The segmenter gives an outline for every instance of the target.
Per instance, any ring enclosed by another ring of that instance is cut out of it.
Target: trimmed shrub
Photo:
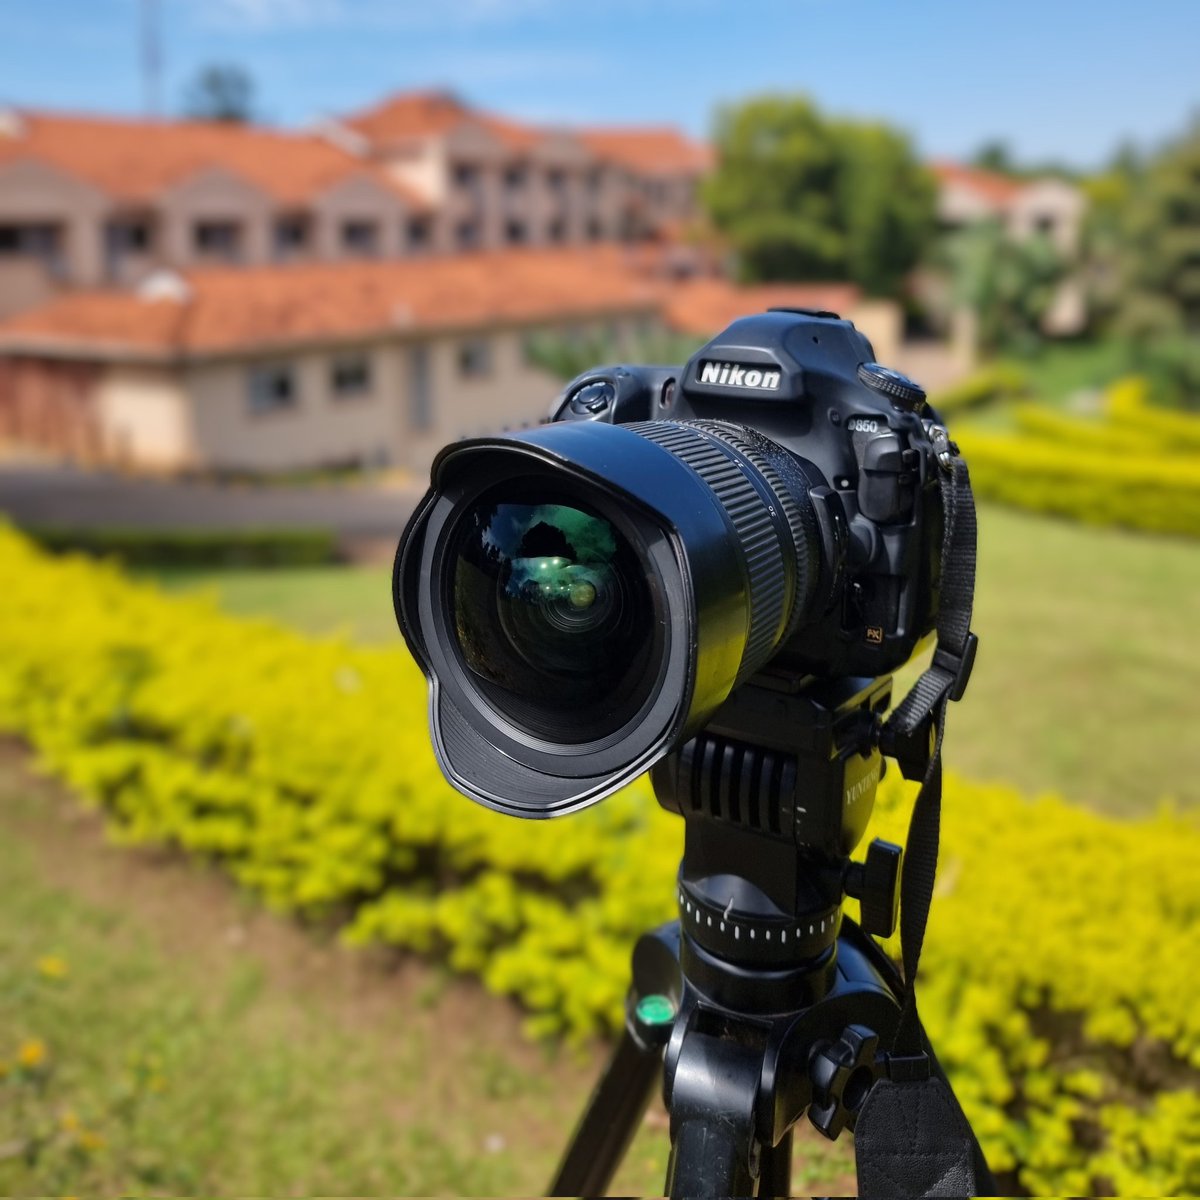
[[[425,684],[403,649],[358,649],[336,639],[310,640],[266,622],[224,617],[209,600],[167,598],[153,585],[129,581],[112,564],[46,557],[20,536],[0,530],[0,727],[29,739],[41,761],[107,813],[114,838],[168,844],[216,860],[274,907],[341,923],[351,942],[380,941],[435,956],[527,1006],[533,1033],[585,1035],[618,1027],[634,937],[671,916],[682,823],[657,807],[644,781],[575,818],[523,823],[473,805],[450,791],[433,762],[427,737]],[[1200,936],[1200,820],[1165,809],[1136,822],[1103,818],[1049,796],[1030,802],[1008,787],[947,779],[942,863],[922,971],[923,1016],[986,1150],[1011,1187],[1058,1194],[1189,1192],[1200,1188],[1200,1008],[1193,1003],[1196,949]],[[873,831],[902,841],[912,791],[891,773],[881,788]]]
[[[931,397],[930,402],[941,417],[946,418],[989,406],[994,403],[1026,397],[1030,394],[1030,381],[1026,372],[1012,363],[997,362],[979,369],[963,380]]]
[[[307,566],[332,562],[336,555],[336,537],[331,531],[322,529],[167,529],[104,527],[38,527],[26,532],[46,549],[56,552],[76,551],[99,557],[112,556],[131,566],[180,567],[218,567]]]
[[[1070,517],[1087,523],[1122,526],[1151,532],[1200,536],[1200,419],[1148,407],[1146,382],[1133,377],[1114,384],[1106,394],[1106,416],[1102,421],[1077,418],[1025,404],[1014,411],[1018,433],[954,432],[970,467],[977,495],[1035,511]]]
[[[975,494],[1029,510],[1065,516],[1090,524],[1122,526],[1151,532],[1200,536],[1200,461],[1188,458],[1085,450],[1021,436],[970,432],[955,436],[970,467]]]

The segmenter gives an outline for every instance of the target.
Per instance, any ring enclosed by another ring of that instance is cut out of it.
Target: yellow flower
[[[56,955],[47,955],[38,959],[36,966],[39,974],[46,979],[57,980],[65,979],[69,973],[69,966],[64,959]]]
[[[78,1134],[77,1143],[82,1150],[89,1153],[97,1151],[101,1149],[106,1145],[105,1140],[101,1134],[88,1130],[83,1130]]]
[[[0,1061],[0,1083],[7,1077],[10,1072],[10,1065],[4,1061]]]
[[[78,1116],[73,1112],[69,1110],[63,1113],[60,1117],[60,1125],[63,1130],[67,1132],[75,1132],[79,1127],[80,1122]]]
[[[20,1066],[29,1069],[36,1069],[44,1064],[48,1056],[48,1050],[43,1040],[34,1038],[28,1040],[20,1046],[17,1056],[17,1061]]]

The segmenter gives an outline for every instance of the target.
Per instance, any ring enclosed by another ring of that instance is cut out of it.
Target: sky
[[[293,125],[365,107],[393,90],[443,86],[492,111],[545,123],[672,123],[703,137],[718,106],[758,92],[805,92],[831,113],[886,120],[908,131],[924,155],[965,158],[987,140],[1007,141],[1019,162],[1058,160],[1084,169],[1102,164],[1122,141],[1151,146],[1181,130],[1200,107],[1200,0],[1146,0],[1136,6],[1109,0],[631,0],[41,0],[0,0],[0,104],[139,115],[148,107],[139,49],[143,8],[159,7],[162,69],[159,106],[167,116],[179,113],[188,80],[207,63],[239,64],[254,78],[260,114],[272,122]]]

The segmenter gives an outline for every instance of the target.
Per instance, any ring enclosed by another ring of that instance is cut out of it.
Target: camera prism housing
[[[943,518],[935,437],[945,438],[916,383],[876,363],[870,343],[852,324],[828,312],[773,310],[736,321],[680,367],[612,366],[586,372],[563,389],[546,426],[449,445],[435,459],[431,487],[409,522],[397,553],[393,592],[401,629],[430,683],[430,724],[436,756],[449,781],[465,795],[501,811],[527,817],[555,816],[594,802],[635,778],[699,731],[737,687],[764,670],[828,679],[884,675],[904,663],[933,628],[937,614]]]

